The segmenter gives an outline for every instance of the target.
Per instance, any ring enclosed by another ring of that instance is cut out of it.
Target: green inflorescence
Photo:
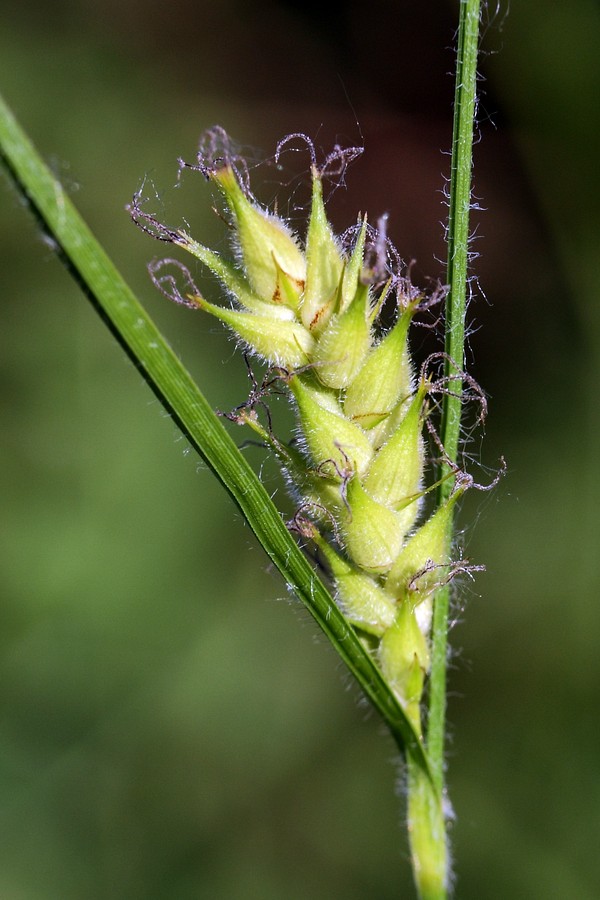
[[[326,214],[323,196],[323,167],[311,166],[312,198],[304,247],[281,217],[262,209],[250,194],[238,161],[226,153],[200,156],[198,168],[218,188],[230,216],[237,260],[230,262],[181,231],[169,231],[135,206],[134,219],[154,236],[185,248],[217,277],[233,301],[230,306],[217,306],[203,298],[186,269],[172,259],[152,265],[153,280],[170,298],[205,311],[224,322],[247,351],[261,358],[271,368],[262,388],[231,416],[239,423],[249,425],[275,453],[299,505],[294,527],[314,544],[332,579],[338,604],[349,621],[371,644],[382,672],[420,734],[420,702],[428,668],[433,592],[453,574],[447,547],[448,523],[461,486],[419,526],[424,489],[425,443],[423,435],[433,383],[426,373],[416,379],[408,345],[409,328],[416,312],[432,302],[392,265],[381,264],[388,244],[384,231],[369,227],[366,217],[358,222],[347,250],[333,233]],[[298,440],[286,445],[259,421],[256,406],[275,381],[292,397],[298,421]],[[384,335],[379,324],[380,312],[395,301],[394,322]],[[163,266],[175,264],[186,282],[183,292]],[[445,292],[438,286],[438,300]]]

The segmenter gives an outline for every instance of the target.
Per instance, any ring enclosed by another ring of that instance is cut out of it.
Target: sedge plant
[[[148,268],[154,284],[169,300],[213,316],[225,325],[244,352],[252,379],[251,395],[226,417],[250,428],[279,462],[297,510],[288,524],[327,574],[337,603],[396,698],[419,742],[423,741],[422,699],[431,664],[431,637],[434,594],[469,566],[463,559],[453,559],[448,534],[455,503],[474,481],[447,455],[436,426],[442,399],[456,395],[456,382],[465,382],[460,400],[477,399],[483,416],[486,398],[446,351],[430,354],[417,372],[409,342],[413,322],[442,304],[448,289],[439,282],[427,291],[418,289],[385,232],[386,218],[371,227],[366,215],[337,238],[327,218],[323,182],[344,173],[347,162],[360,154],[360,148],[336,148],[318,165],[315,148],[307,135],[292,135],[279,142],[275,163],[290,140],[303,140],[310,153],[311,200],[304,242],[277,214],[262,208],[251,193],[246,164],[223,129],[217,126],[203,134],[195,164],[179,163],[202,174],[218,193],[228,219],[233,243],[231,258],[216,253],[182,230],[170,229],[145,210],[146,202],[138,192],[129,208],[134,222],[150,236],[188,252],[220,282],[229,302],[216,304],[204,298],[187,266],[173,257],[153,261]],[[437,896],[446,888],[448,871],[443,800],[408,754],[408,831],[420,895]],[[272,394],[286,394],[294,408],[297,425],[292,441],[277,433],[268,403]],[[448,470],[437,480],[427,478],[428,444]],[[444,500],[424,515],[427,495],[451,482]],[[266,372],[259,383],[249,363],[254,356]],[[391,325],[381,324],[385,313],[391,314]]]
[[[449,203],[447,284],[418,290],[385,234],[385,227],[362,217],[342,236],[333,235],[324,204],[324,183],[357,153],[337,148],[320,163],[309,140],[311,201],[304,241],[279,216],[261,207],[254,198],[243,161],[222,129],[207,131],[194,166],[217,191],[231,226],[235,253],[231,258],[216,253],[181,229],[166,227],[147,211],[139,193],[129,208],[135,223],[156,238],[188,252],[219,280],[228,300],[216,303],[204,297],[181,260],[160,260],[149,265],[153,282],[171,299],[219,319],[246,352],[266,365],[262,382],[254,379],[251,394],[227,417],[250,428],[278,460],[295,502],[296,513],[287,525],[224,426],[105,255],[4,104],[0,104],[0,144],[7,167],[77,280],[175,421],[225,485],[287,583],[303,601],[389,727],[405,757],[409,838],[416,891],[423,900],[447,898],[451,885],[447,830],[450,808],[444,789],[443,748],[449,588],[454,575],[467,567],[452,544],[455,503],[474,482],[459,463],[461,409],[465,400],[475,399],[484,413],[484,395],[464,370],[464,331],[468,251],[468,225],[479,13],[477,0],[463,0],[460,9],[456,98]],[[411,324],[442,304],[445,308],[446,346],[417,367],[410,352]],[[293,440],[276,433],[267,404],[271,392],[286,393],[294,407],[298,429]],[[298,545],[297,539],[318,565],[317,570]]]

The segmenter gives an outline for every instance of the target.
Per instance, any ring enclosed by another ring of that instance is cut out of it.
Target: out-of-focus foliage
[[[0,895],[21,900],[97,898],[391,898],[411,891],[394,790],[393,747],[345,689],[337,664],[273,575],[225,495],[197,463],[13,197],[3,184],[0,212],[2,247],[2,505],[0,671]],[[599,698],[597,516],[600,483],[595,465],[599,368],[597,117],[599,15],[591,0],[579,0],[554,13],[536,0],[488,16],[475,193],[487,211],[477,215],[478,272],[487,297],[472,303],[472,369],[492,397],[486,440],[470,449],[490,467],[504,452],[510,473],[491,497],[470,499],[461,514],[467,555],[489,568],[457,601],[450,707],[449,783],[457,817],[454,839],[460,898],[597,897],[600,785],[595,717]],[[357,211],[391,212],[390,235],[406,258],[417,256],[416,277],[442,274],[442,187],[450,144],[454,7],[440,3],[419,14],[412,4],[329,4],[327,15],[308,4],[265,2],[96,4],[64,2],[4,13],[0,42],[0,76],[6,97],[73,193],[81,210],[216,405],[228,410],[247,396],[246,375],[223,335],[206,318],[168,305],[149,285],[144,265],[157,249],[133,228],[123,208],[145,173],[156,183],[163,219],[186,220],[211,246],[226,240],[205,183],[188,175],[175,191],[176,156],[192,157],[199,132],[215,121],[268,156],[286,131],[306,131],[327,149],[334,140],[357,143],[359,120],[367,149],[331,202],[337,231],[353,222]],[[290,195],[267,167],[261,199]]]

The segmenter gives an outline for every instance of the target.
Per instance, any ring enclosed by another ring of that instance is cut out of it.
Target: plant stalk
[[[461,0],[459,20],[448,225],[447,282],[449,286],[445,311],[445,376],[451,378],[450,392],[444,399],[441,427],[441,438],[450,462],[457,463],[459,449],[463,383],[460,376],[464,363],[465,320],[467,297],[469,222],[471,196],[473,135],[476,109],[476,75],[479,38],[480,0]],[[446,676],[449,608],[449,587],[443,587],[436,592],[433,618],[427,730],[427,749],[433,769],[435,791],[423,778],[416,765],[408,758],[408,802],[409,836],[415,881],[420,900],[444,900],[448,895],[450,877],[444,804],[444,744],[446,709]],[[443,463],[439,473],[438,505],[446,502],[454,487],[454,477],[447,477],[452,471],[449,463]],[[453,536],[453,523],[451,517],[447,534],[447,547],[450,556]]]

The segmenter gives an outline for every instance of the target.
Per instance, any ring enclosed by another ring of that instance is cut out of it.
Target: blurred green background
[[[3,177],[0,198],[2,312],[1,325],[0,895],[8,900],[210,898],[214,900],[355,900],[412,897],[394,747],[298,604],[291,600],[224,492],[193,455],[56,259]],[[470,367],[491,396],[487,435],[469,449],[488,468],[504,453],[509,473],[492,495],[471,496],[460,515],[466,553],[488,569],[455,597],[450,690],[449,790],[457,817],[452,832],[459,899],[599,897],[598,841],[600,829],[598,475],[600,364],[599,159],[600,12],[593,0],[553,6],[533,0],[486,11],[479,142],[476,148],[474,242],[480,286],[471,305]],[[172,225],[188,218],[198,238],[219,247],[225,239],[203,179],[189,175],[175,192],[177,156],[193,159],[199,133],[217,122],[257,155],[271,156],[278,137],[304,130],[322,146],[364,142],[366,151],[330,204],[338,231],[367,208],[372,218],[390,211],[390,234],[406,259],[417,257],[416,277],[443,275],[443,183],[449,166],[455,3],[230,0],[128,0],[58,0],[51,4],[2,4],[0,88],[98,236],[217,408],[231,408],[248,394],[244,366],[212,320],[169,305],[150,285],[144,265],[162,249],[132,226],[123,208],[146,174],[157,187],[156,209]],[[255,192],[267,202],[277,193],[269,169]]]

